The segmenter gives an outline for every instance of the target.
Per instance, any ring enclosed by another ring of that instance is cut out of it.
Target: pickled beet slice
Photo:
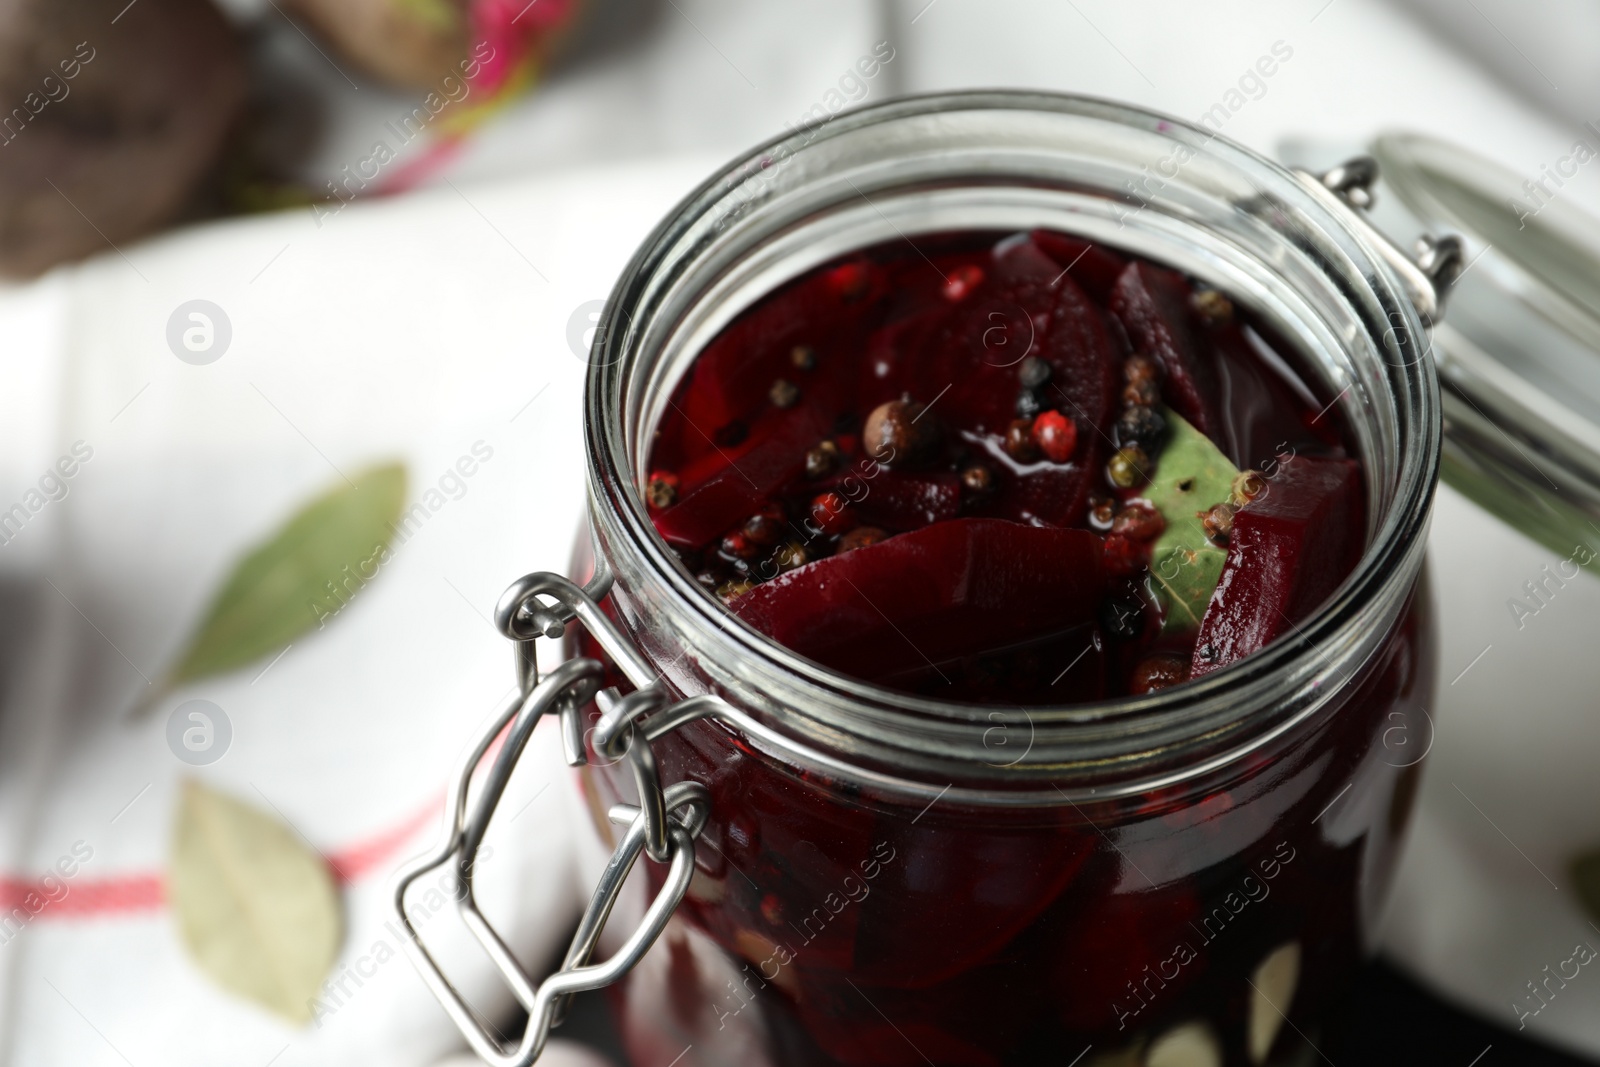
[[[1207,673],[1254,653],[1303,620],[1331,594],[1356,563],[1362,547],[1364,525],[1359,467],[1356,461],[1295,456],[1279,466],[1263,492],[1234,516],[1230,547],[1219,583],[1201,622],[1192,659],[1191,678]]]
[[[1117,280],[1127,265],[1127,261],[1117,254],[1083,239],[1047,230],[1035,230],[1029,235],[1033,243],[1100,303],[1108,302]]]
[[[1064,920],[1061,930],[1050,932],[1060,947],[1052,989],[1062,1007],[1061,1018],[1070,1028],[1084,1032],[1103,1031],[1120,1022],[1118,1029],[1135,1029],[1159,1018],[1163,1010],[1184,1002],[1184,990],[1202,977],[1209,961],[1204,954],[1205,942],[1194,923],[1200,916],[1200,900],[1188,882],[1155,889],[1128,891],[1112,883],[1067,904],[1055,917]],[[1125,864],[1114,865],[1119,877]],[[1145,998],[1152,998],[1146,1012]]]
[[[1100,840],[1092,833],[1064,831],[1043,840],[1038,828],[1009,832],[996,830],[985,836],[951,832],[948,825],[926,824],[897,830],[898,864],[886,867],[874,894],[864,899],[855,952],[855,970],[862,980],[888,988],[923,989],[943,983],[989,959],[1027,929],[1081,871]],[[1027,740],[1019,728],[1011,739],[1015,752],[1008,754],[1003,746],[994,746],[996,764],[1020,755]],[[920,917],[915,924],[898,920],[907,913]]]
[[[880,678],[878,682],[891,689],[941,699],[992,705],[1029,706],[1078,703],[1101,699],[1108,694],[1107,677],[1112,667],[1110,649],[1098,627],[1086,625],[1001,649],[945,660]],[[1017,731],[995,731],[990,734],[997,763],[1016,755],[1026,742]]]
[[[1118,278],[1110,299],[1110,310],[1119,318],[1135,348],[1156,360],[1164,373],[1163,392],[1169,404],[1206,435],[1214,437],[1218,428],[1218,392],[1213,365],[1188,307],[1190,289],[1181,274],[1141,262],[1130,263]]]
[[[808,564],[752,589],[731,603],[734,613],[779,643],[827,667],[869,680],[958,656],[993,650],[1092,621],[1104,586],[1098,538],[1088,531],[1032,527],[997,519],[965,518],[938,523],[867,547]]]
[[[854,335],[887,286],[881,267],[851,262],[821,274],[804,278],[762,301],[736,319],[712,341],[697,358],[685,387],[678,390],[685,421],[709,433],[762,407],[775,378],[785,378],[800,383],[807,378],[793,366],[793,347],[804,344],[815,350],[818,368],[827,368],[854,340]]]
[[[847,1067],[921,1067],[930,1062],[945,1067],[999,1067],[1000,1061],[997,1057],[931,1023],[916,1021],[888,1022],[872,1018],[852,1026],[843,1026],[838,1018],[826,1017],[812,1022],[809,1028],[813,1038],[828,1056]]]
[[[806,452],[823,437],[833,420],[821,405],[807,405],[782,414],[758,428],[760,436],[752,435],[753,445],[736,457],[718,453],[724,460],[718,471],[687,491],[676,504],[653,517],[658,533],[672,545],[691,548],[702,547],[759,511],[773,492],[803,472]]]
[[[853,508],[865,523],[895,531],[905,531],[956,518],[961,506],[960,477],[952,473],[910,474],[892,470],[881,470],[869,480],[859,478],[865,488]]]

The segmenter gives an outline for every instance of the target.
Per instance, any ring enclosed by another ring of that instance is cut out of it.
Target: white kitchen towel
[[[67,895],[0,948],[5,1061],[17,1065],[246,1062],[418,1064],[460,1044],[407,965],[384,955],[382,868],[434,841],[424,815],[450,764],[509,683],[508,652],[485,618],[504,582],[525,570],[562,567],[579,504],[578,363],[564,340],[652,222],[718,160],[825,99],[860,37],[855,23],[811,65],[783,62],[795,11],[686,1],[661,9],[673,58],[655,58],[653,39],[517,104],[430,193],[382,205],[350,206],[318,227],[302,213],[215,225],[130,247],[0,299],[0,511],[21,500],[79,439],[94,454],[0,551],[0,682],[0,893],[14,894],[87,846]],[[1584,926],[1560,867],[1573,846],[1600,839],[1600,797],[1582,765],[1594,746],[1583,703],[1593,659],[1581,648],[1589,578],[1527,626],[1568,617],[1565,633],[1504,632],[1507,598],[1548,559],[1444,493],[1434,532],[1444,637],[1439,735],[1387,935],[1390,952],[1447,994],[1514,1028],[1527,981],[1570,957],[1562,942]],[[1570,144],[1569,126],[1515,98],[1386,0],[1307,0],[1263,10],[1254,3],[1119,5],[896,0],[886,33],[897,52],[893,74],[909,90],[1017,83],[1121,97],[1196,118],[1222,101],[1231,113],[1224,131],[1266,151],[1288,134],[1357,140],[1396,124],[1460,139],[1531,174]],[[236,735],[226,758],[196,772],[176,762],[154,722],[127,724],[121,713],[178,647],[228,563],[306,497],[364,462],[402,455],[418,492],[440,483],[479,440],[495,454],[444,501],[386,572],[328,627],[267,669],[192,690],[227,709]],[[352,874],[342,1002],[320,1029],[294,1030],[210,985],[182,956],[160,898],[175,784],[189,773],[262,806],[270,802]],[[483,877],[484,896],[532,957],[552,948],[578,898],[560,844],[571,785],[546,749],[506,805],[518,817]],[[181,363],[165,345],[167,317],[194,298],[223,307],[234,333],[229,352],[208,367]],[[1600,985],[1584,974],[1526,1026],[1546,1038],[1599,1053]],[[351,106],[331,121],[327,161],[346,163],[386,115],[330,73]],[[489,187],[484,178],[688,146],[716,149],[696,160],[569,172]],[[1245,83],[1249,67],[1279,38],[1296,52],[1269,81]],[[448,961],[490,1008],[484,965],[453,951]],[[671,122],[639,117],[640,100],[672,92]],[[1599,203],[1585,174],[1562,195]],[[835,18],[805,16],[821,41]]]
[[[5,300],[0,424],[11,438],[0,510],[21,501],[27,518],[0,547],[5,703],[0,728],[0,896],[27,916],[0,944],[3,1061],[33,1067],[105,1063],[422,1064],[462,1044],[399,950],[388,916],[389,875],[401,860],[435,844],[444,779],[512,684],[510,647],[488,620],[501,588],[522,572],[567,566],[584,494],[579,411],[584,354],[570,348],[643,234],[712,164],[702,160],[590,172],[499,188],[446,189],[401,201],[352,207],[320,226],[300,212],[192,230],[100,258]],[[312,1025],[297,1028],[216,987],[184,954],[165,903],[164,869],[179,786],[190,776],[282,818],[335,863],[349,931]],[[302,502],[375,461],[403,460],[422,511],[390,562],[323,629],[296,640],[279,659],[180,688],[142,719],[128,714],[174,657],[231,564]],[[504,804],[478,877],[485,908],[534,967],[556,953],[583,899],[568,839],[585,816],[548,730],[540,730]],[[166,738],[167,712],[191,697],[213,701],[232,725],[223,758],[200,768],[179,761]],[[486,1015],[509,1006],[447,911],[421,923]],[[168,318],[191,300],[208,300],[232,337],[208,365],[185,363],[168,343]],[[80,442],[64,495],[27,510],[40,478]],[[38,888],[54,897],[35,915],[24,902]]]

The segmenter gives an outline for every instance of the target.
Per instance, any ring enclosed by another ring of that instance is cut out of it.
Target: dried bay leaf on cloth
[[[341,484],[302,507],[267,539],[248,552],[236,565],[214,598],[180,658],[145,706],[183,683],[240,668],[280,650],[339,610],[341,603],[328,589],[344,590],[349,573],[368,581],[386,556],[406,498],[407,478],[403,464],[391,463],[363,470],[348,484]]]
[[[180,937],[196,963],[219,985],[299,1024],[312,1019],[312,1002],[335,960],[343,937],[343,915],[333,874],[326,861],[279,818],[192,780],[184,784],[174,831],[168,876],[170,902]]]

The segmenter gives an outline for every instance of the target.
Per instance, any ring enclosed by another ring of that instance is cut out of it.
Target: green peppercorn
[[[839,458],[840,450],[833,440],[825,440],[807,451],[805,459],[805,475],[811,479],[820,479],[832,472]]]
[[[1159,385],[1152,379],[1147,379],[1136,382],[1129,382],[1123,389],[1122,396],[1123,404],[1130,407],[1135,406],[1153,407],[1158,404],[1160,399]]]
[[[1148,479],[1149,461],[1145,451],[1136,445],[1130,445],[1119,449],[1111,458],[1108,464],[1107,473],[1110,483],[1119,488],[1132,488]]]
[[[811,561],[811,556],[806,547],[798,541],[790,541],[781,546],[774,555],[773,560],[779,573],[790,571]]]
[[[1197,289],[1190,298],[1191,306],[1208,325],[1215,326],[1224,325],[1233,319],[1234,309],[1232,302],[1220,292],[1214,289]]]
[[[677,501],[677,480],[675,476],[657,472],[648,479],[645,494],[647,502],[651,508],[659,510],[672,506]]]
[[[722,602],[727,603],[752,590],[755,586],[750,581],[744,580],[728,581],[716,588],[715,593]]]
[[[1134,354],[1127,359],[1124,364],[1124,373],[1126,381],[1130,383],[1155,382],[1158,376],[1158,367],[1154,360],[1144,354]]]

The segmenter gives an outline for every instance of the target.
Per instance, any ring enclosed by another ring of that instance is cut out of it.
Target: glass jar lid
[[[1452,232],[1463,240],[1463,269],[1452,290],[1448,313],[1433,329],[1432,351],[1440,375],[1445,434],[1442,474],[1447,483],[1523,533],[1564,556],[1600,533],[1600,221],[1563,196],[1561,188],[1593,151],[1581,143],[1536,176],[1522,176],[1457,145],[1415,133],[1389,133],[1370,146],[1386,192],[1371,204],[1371,221],[1394,240],[1425,232]]]

